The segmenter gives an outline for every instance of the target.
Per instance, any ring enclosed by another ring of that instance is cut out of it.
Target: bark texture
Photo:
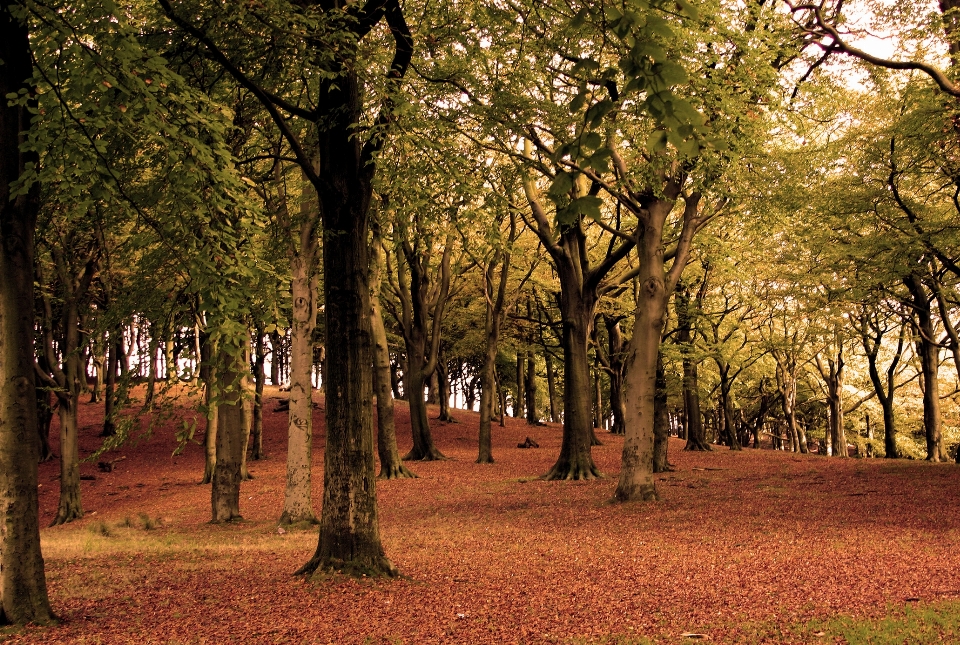
[[[244,419],[243,374],[245,370],[243,347],[238,345],[220,352],[217,369],[218,379],[218,407],[216,441],[216,461],[211,488],[212,522],[216,523],[233,521],[241,519],[239,504],[242,464],[245,442],[243,429]]]
[[[21,132],[28,130],[30,116],[24,106],[9,106],[5,100],[0,107],[0,264],[0,424],[0,624],[51,623],[54,619],[47,594],[44,566],[40,545],[38,510],[38,464],[37,417],[34,369],[34,237],[38,207],[39,187],[35,186],[26,194],[10,200],[10,185],[23,174],[25,163],[36,163],[36,156],[20,153]],[[2,96],[18,92],[32,73],[27,29],[8,13],[14,2],[4,1],[0,7],[0,90]]]

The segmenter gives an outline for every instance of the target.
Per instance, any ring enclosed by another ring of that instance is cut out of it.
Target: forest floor
[[[593,456],[606,478],[587,482],[539,481],[558,455],[561,435],[559,425],[531,426],[515,418],[494,431],[494,465],[476,465],[478,415],[455,410],[456,424],[431,421],[437,445],[450,460],[409,464],[419,479],[378,482],[380,525],[386,552],[404,576],[394,580],[357,580],[335,577],[318,584],[291,575],[316,548],[316,529],[277,531],[284,489],[286,414],[274,412],[278,391],[268,387],[264,427],[265,460],[248,464],[255,479],[242,484],[241,523],[210,525],[210,489],[197,483],[203,472],[203,449],[195,443],[173,457],[182,411],[147,438],[125,445],[99,460],[123,458],[110,473],[99,472],[95,461],[81,465],[84,519],[41,531],[49,591],[60,626],[0,631],[7,643],[184,643],[557,644],[896,642],[960,642],[960,466],[909,461],[837,459],[764,450],[683,452],[680,440],[671,440],[670,459],[676,471],[658,476],[659,503],[610,504],[619,469],[621,439],[602,432]],[[40,467],[41,526],[51,523],[58,501],[58,464],[49,461]],[[82,457],[98,447],[102,405],[81,406]],[[315,411],[314,495],[318,512],[322,495],[323,413]],[[400,452],[410,447],[409,419],[404,403],[397,404]],[[516,448],[529,435],[540,448]]]

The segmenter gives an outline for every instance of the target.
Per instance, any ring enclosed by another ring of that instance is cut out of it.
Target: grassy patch
[[[822,633],[821,640],[827,642],[838,637],[851,645],[887,645],[920,644],[942,642],[960,642],[960,601],[953,600],[913,605],[892,609],[888,615],[879,619],[858,619],[847,617],[837,617],[818,624],[812,623],[808,626],[807,634],[816,636]]]

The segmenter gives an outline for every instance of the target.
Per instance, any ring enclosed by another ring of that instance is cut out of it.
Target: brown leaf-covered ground
[[[458,423],[432,422],[436,440],[449,461],[411,464],[419,479],[378,482],[381,528],[386,551],[405,577],[386,581],[333,578],[316,584],[291,575],[317,546],[315,530],[277,532],[284,485],[286,414],[273,412],[277,391],[268,389],[265,420],[266,460],[249,464],[255,478],[242,486],[242,524],[209,525],[210,487],[197,485],[202,472],[202,448],[196,444],[174,457],[176,419],[147,439],[123,447],[108,458],[125,457],[111,474],[99,472],[95,463],[83,463],[83,504],[88,516],[70,525],[42,529],[51,601],[63,624],[52,628],[29,628],[9,637],[10,643],[575,643],[692,642],[689,633],[703,634],[710,642],[809,642],[811,636],[796,629],[810,619],[837,615],[880,616],[911,603],[960,599],[960,469],[956,465],[827,458],[770,451],[687,453],[672,439],[671,460],[677,469],[659,480],[660,503],[608,504],[616,483],[621,440],[604,432],[593,456],[607,478],[589,482],[540,482],[559,452],[559,426],[533,427],[513,418],[494,432],[495,465],[475,465],[478,416],[455,410]],[[57,509],[58,465],[41,464],[41,523],[48,526]],[[83,454],[96,448],[102,406],[83,405],[80,413]],[[315,498],[318,511],[322,485],[323,409],[316,411]],[[397,406],[400,451],[410,448],[409,422],[402,402]],[[527,435],[539,442],[539,449],[517,449]]]

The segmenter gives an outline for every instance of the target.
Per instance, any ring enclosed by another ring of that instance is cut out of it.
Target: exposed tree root
[[[614,496],[613,501],[618,502],[640,502],[659,501],[659,497],[654,484],[648,484],[646,485],[640,485],[632,486],[626,489],[618,487]]]
[[[588,464],[581,464],[575,465],[567,463],[559,463],[553,466],[550,471],[541,477],[542,480],[550,481],[585,480],[591,480],[604,477],[592,462]]]
[[[408,478],[417,478],[419,477],[401,463],[396,463],[382,466],[377,478],[383,480],[388,480]]]
[[[395,578],[400,576],[399,570],[384,556],[372,558],[359,558],[347,561],[334,558],[320,558],[315,556],[293,574],[308,576],[311,580],[321,582],[333,574],[340,574],[355,578]]]
[[[301,525],[312,526],[319,525],[319,519],[312,513],[295,516],[285,511],[278,521],[278,525],[283,526]]]
[[[435,447],[431,446],[427,451],[419,451],[415,448],[410,451],[407,455],[402,458],[403,461],[438,461],[447,460],[448,458],[444,455]]]

